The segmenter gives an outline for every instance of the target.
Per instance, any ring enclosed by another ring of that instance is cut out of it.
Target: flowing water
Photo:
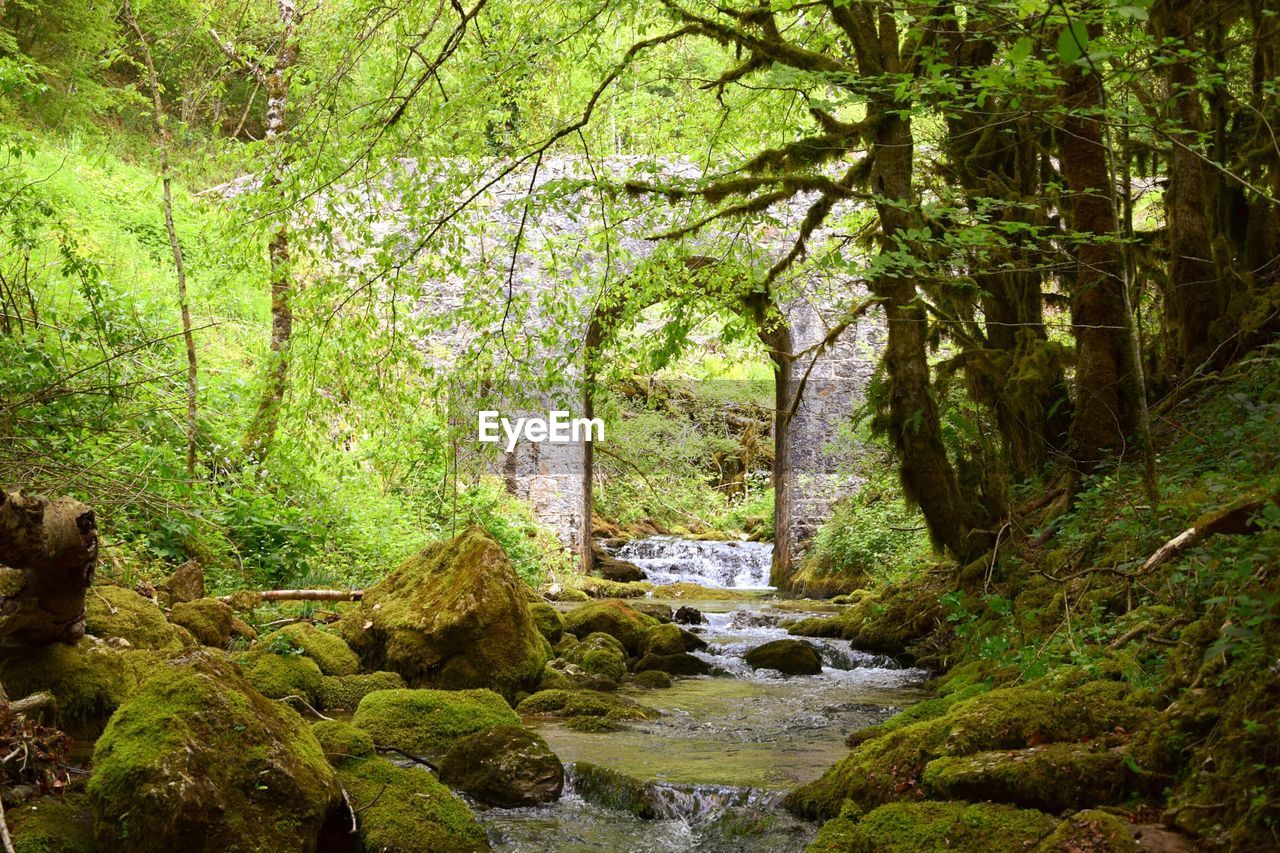
[[[662,712],[662,717],[611,733],[575,732],[554,721],[531,717],[525,722],[539,731],[569,768],[566,794],[556,803],[528,809],[493,809],[479,813],[496,851],[802,851],[817,829],[789,816],[777,806],[787,790],[817,777],[847,751],[842,742],[849,732],[871,725],[922,698],[923,671],[898,668],[891,659],[861,652],[838,640],[812,639],[824,662],[819,675],[785,677],[771,671],[752,671],[742,658],[749,649],[786,635],[785,622],[809,615],[763,597],[741,601],[675,602],[700,608],[707,622],[692,627],[709,645],[699,656],[714,666],[713,675],[678,679],[670,690],[643,690],[623,685],[619,692]],[[755,543],[693,542],[672,537],[655,537],[628,543],[617,555],[642,566],[655,584],[691,581],[708,586],[758,590],[766,588],[771,545]],[[588,762],[643,782],[649,820],[612,806],[574,770],[577,762]]]

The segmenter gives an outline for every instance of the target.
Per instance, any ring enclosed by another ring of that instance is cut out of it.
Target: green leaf
[[[1057,51],[1062,62],[1069,65],[1074,63],[1086,54],[1089,42],[1087,27],[1083,22],[1074,19],[1060,34],[1057,41]]]
[[[1030,55],[1035,42],[1029,37],[1025,36],[1018,39],[1008,53],[1008,62],[1012,65],[1016,66],[1022,64]]]

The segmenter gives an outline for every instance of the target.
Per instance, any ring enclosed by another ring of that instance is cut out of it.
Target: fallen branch
[[[391,752],[395,753],[409,760],[422,765],[434,772],[439,774],[439,768],[429,761],[419,756],[414,755],[394,746],[376,745],[377,751]]]
[[[26,714],[55,705],[55,697],[50,693],[41,691],[25,698],[9,703],[9,709],[14,715]]]
[[[363,589],[347,590],[319,589],[280,589],[282,590],[252,591],[262,601],[358,601],[362,599],[364,593]],[[237,594],[218,597],[223,603],[234,603]]]
[[[1149,556],[1135,574],[1147,574],[1210,536],[1218,534],[1246,535],[1258,532],[1259,528],[1253,519],[1267,502],[1262,499],[1250,501],[1200,520],[1196,524],[1169,540]],[[1271,497],[1270,502],[1280,504],[1280,495]]]
[[[323,721],[333,721],[333,719],[324,715],[317,710],[301,696],[294,694],[283,697],[277,701],[286,702],[292,700],[296,700],[319,719]]]

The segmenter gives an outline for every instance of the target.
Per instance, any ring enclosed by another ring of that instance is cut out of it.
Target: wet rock
[[[168,594],[171,603],[190,602],[205,598],[205,579],[203,567],[197,560],[188,560],[176,569],[160,587]]]
[[[550,644],[554,645],[560,641],[564,631],[564,625],[562,617],[559,611],[551,605],[543,602],[530,604],[530,611],[538,630]]]
[[[669,623],[673,621],[673,612],[670,605],[662,602],[650,601],[629,601],[629,606],[641,613],[652,617],[656,619],[661,623]]]
[[[410,685],[451,689],[488,687],[508,697],[537,685],[551,652],[548,642],[539,631],[525,597],[524,587],[502,547],[480,528],[474,526],[452,540],[434,544],[400,566],[382,582],[365,591],[361,604],[342,619],[342,635],[369,669],[397,671]]]
[[[1024,850],[1034,846],[1053,831],[1057,823],[1056,818],[1038,811],[999,804],[980,803],[976,804],[927,801],[883,805],[860,817],[856,807],[846,808],[840,816],[825,823],[814,842],[807,848],[810,853],[918,853],[924,851],[952,849],[978,851]]]
[[[256,651],[238,658],[250,683],[265,696],[272,699],[283,699],[290,696],[298,696],[311,705],[318,705],[322,675],[316,663],[311,659],[295,653],[280,654],[270,651]]]
[[[316,663],[322,674],[329,676],[350,676],[360,671],[360,659],[341,637],[308,623],[297,623],[284,627],[261,638],[258,645],[265,648],[280,647],[296,650]]]
[[[629,812],[643,819],[653,819],[659,815],[657,799],[651,795],[651,787],[639,780],[617,771],[587,762],[576,762],[571,768],[575,791],[586,801],[602,807]]]
[[[369,733],[378,746],[392,746],[415,755],[426,756],[441,755],[460,739],[491,727],[505,725],[519,725],[519,719],[502,697],[492,691],[484,689],[453,691],[419,689],[415,690],[385,690],[372,692],[362,699],[353,717],[353,724]]]
[[[322,708],[331,709],[354,710],[365,696],[373,691],[403,689],[407,686],[397,673],[387,672],[338,676],[322,676],[317,697]]]
[[[560,760],[540,736],[519,726],[499,726],[464,738],[453,745],[440,762],[440,780],[487,804],[505,808],[529,806],[558,799],[564,784],[564,771]]]
[[[673,687],[672,677],[664,671],[654,669],[636,673],[628,680],[637,686],[650,689],[663,689]]]
[[[366,758],[343,763],[337,773],[358,814],[359,849],[384,853],[468,853],[490,849],[485,832],[464,802],[422,767],[403,768],[381,758]]]
[[[1148,845],[1141,846],[1135,841],[1133,828],[1125,821],[1113,815],[1098,810],[1088,809],[1076,813],[1063,820],[1054,831],[1035,848],[1036,853],[1058,853],[1065,850],[1074,853],[1134,853],[1141,849],[1159,849]],[[1190,850],[1189,845],[1182,849]]]
[[[659,712],[624,697],[597,691],[544,690],[534,694],[521,702],[516,710],[521,714],[538,714],[564,718],[581,717],[601,717],[616,721],[634,721],[657,718]]]
[[[0,663],[0,682],[11,697],[18,698],[43,691],[52,693],[56,701],[55,720],[60,728],[91,736],[100,732],[112,714],[138,685],[138,656],[151,654],[126,652],[83,639],[74,646],[57,643],[41,647],[4,650]]]
[[[811,644],[800,640],[790,639],[779,639],[749,650],[744,656],[745,661],[754,669],[766,669],[775,670],[786,675],[808,675],[819,674],[822,668],[820,656]]]
[[[707,649],[707,643],[696,635],[673,624],[664,624],[651,627],[646,633],[643,649],[644,654],[675,655],[685,652],[699,651]]]
[[[637,673],[653,670],[658,670],[673,675],[701,675],[708,674],[711,670],[710,664],[693,655],[681,652],[676,654],[646,654],[637,661],[634,668]]]
[[[587,636],[564,655],[566,662],[576,665],[584,673],[605,678],[615,683],[621,680],[626,672],[626,653],[621,643],[613,636],[598,631]]]
[[[47,796],[6,808],[6,818],[16,853],[98,853],[99,849],[94,837],[92,809],[86,795],[80,791],[60,796]]]
[[[336,767],[350,760],[372,757],[376,754],[375,744],[368,733],[347,722],[336,720],[324,720],[312,724],[311,729],[330,764]]]
[[[1083,744],[1053,744],[1012,751],[983,752],[970,755],[938,758],[926,765],[921,779],[925,792],[934,798],[1003,802],[1055,813],[1065,810],[1118,803],[1134,790],[1136,781],[1121,752]]]
[[[132,648],[149,649],[170,652],[180,652],[195,645],[195,640],[187,630],[169,622],[162,611],[155,603],[130,589],[106,585],[91,587],[85,598],[85,614],[86,633],[99,638],[125,640]]]
[[[203,645],[224,648],[228,645],[231,637],[234,614],[230,606],[216,599],[210,598],[202,598],[192,601],[180,601],[172,605],[169,616],[169,621],[186,629]]]
[[[341,805],[341,789],[311,730],[294,711],[259,694],[228,659],[201,650],[163,664],[116,712],[95,747],[87,790],[94,810],[96,838],[103,849],[117,851],[212,851],[239,850],[314,851],[324,820]]]
[[[564,614],[565,630],[581,637],[598,632],[608,634],[619,640],[629,654],[638,656],[641,652],[648,628],[658,624],[657,620],[640,612],[620,601],[603,601],[584,605]]]
[[[601,578],[612,582],[623,583],[644,581],[647,577],[643,569],[631,562],[615,558],[598,546],[592,546],[592,562],[595,570]]]
[[[675,623],[683,625],[697,625],[702,624],[706,621],[702,613],[697,609],[688,605],[684,605],[675,610],[673,620]]]

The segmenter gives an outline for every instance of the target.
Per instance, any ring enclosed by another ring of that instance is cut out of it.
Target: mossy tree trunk
[[[41,645],[56,642],[74,642],[84,635],[84,600],[97,565],[98,541],[94,511],[74,498],[64,497],[50,501],[42,497],[29,497],[21,491],[0,491],[0,637],[8,644]]]

